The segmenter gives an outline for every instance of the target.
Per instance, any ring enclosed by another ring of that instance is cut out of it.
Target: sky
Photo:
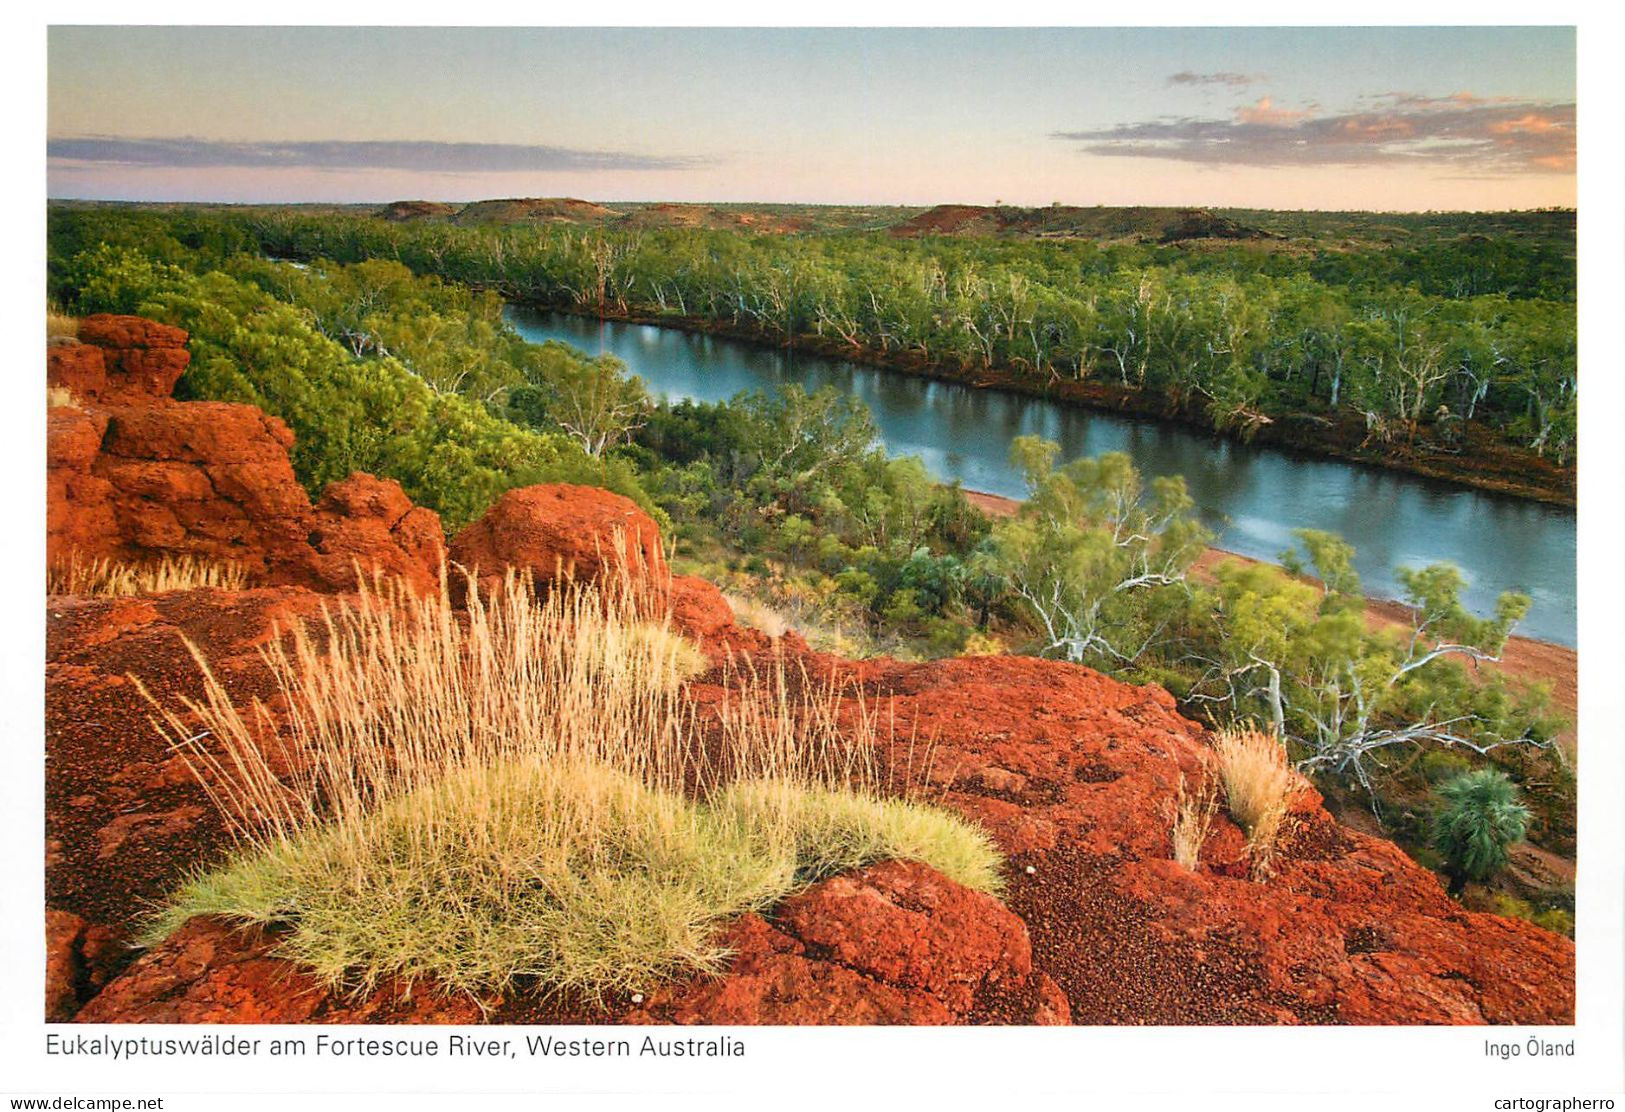
[[[254,202],[444,200],[566,195],[592,199],[876,204],[1187,205],[1304,209],[1512,209],[1575,204],[1575,42],[1572,28],[1297,28],[833,29],[53,27],[48,34],[48,194],[56,198]]]

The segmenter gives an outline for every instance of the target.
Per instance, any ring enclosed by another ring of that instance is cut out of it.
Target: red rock
[[[745,916],[728,931],[726,942],[735,955],[726,974],[655,991],[629,1021],[689,1024],[945,1024],[998,1018],[1004,1021],[1066,1023],[1067,1004],[1051,985],[1033,978],[1026,927],[994,898],[968,889],[917,863],[886,862],[818,884],[782,904],[771,923],[756,915]]]
[[[714,640],[726,632],[736,629],[733,612],[720,590],[706,580],[688,576],[673,576],[670,581],[668,594],[673,624],[680,632],[704,642]]]
[[[114,857],[131,839],[144,842],[155,839],[172,842],[185,836],[208,813],[202,805],[186,804],[168,811],[155,813],[140,811],[119,815],[102,827],[98,835],[100,846],[97,857],[104,860]],[[94,804],[94,796],[89,801]]]
[[[47,559],[53,563],[76,551],[90,557],[105,554],[110,538],[116,536],[117,526],[113,508],[113,487],[106,480],[91,474],[108,422],[108,417],[60,406],[49,411],[47,429]]]
[[[128,675],[134,672],[156,695],[201,694],[200,673],[185,644],[190,640],[208,654],[212,669],[241,707],[254,697],[270,699],[277,694],[261,660],[261,648],[293,619],[315,620],[324,597],[299,588],[279,587],[234,592],[206,590],[117,599],[51,599],[46,616],[45,749],[45,822],[52,858],[45,871],[47,904],[131,934],[146,911],[193,869],[217,861],[229,847],[229,835],[215,805],[150,722],[152,708]],[[75,799],[91,801],[88,807],[73,806]]]
[[[628,498],[595,488],[563,484],[544,484],[507,491],[485,515],[458,534],[450,543],[451,560],[486,580],[500,576],[507,567],[531,573],[540,584],[567,578],[589,583],[622,564],[617,538],[621,538],[631,562],[631,575],[642,584],[662,584],[667,574],[658,528],[652,519]]]
[[[1165,691],[1128,686],[1081,667],[1023,658],[984,657],[919,665],[875,661],[849,667],[866,686],[869,705],[903,737],[931,738],[936,782],[954,785],[939,802],[981,823],[1020,866],[1007,901],[1031,929],[1034,966],[1053,976],[1070,1000],[1074,1021],[1087,1023],[1316,1022],[1356,1023],[1570,1023],[1574,1013],[1574,950],[1570,940],[1523,922],[1470,913],[1446,896],[1436,877],[1390,843],[1345,830],[1333,820],[1312,788],[1297,796],[1268,883],[1250,880],[1243,833],[1220,811],[1195,874],[1171,861],[1170,824],[1179,778],[1197,776],[1205,744],[1204,731],[1178,715]],[[1024,781],[1014,803],[1008,797],[1013,774]]]
[[[185,333],[133,317],[92,317],[83,322],[81,334],[106,347],[80,345],[97,357],[72,357],[73,347],[53,349],[53,373],[85,389],[90,410],[59,408],[51,412],[48,427],[48,560],[111,558],[133,563],[173,554],[237,564],[259,582],[298,584],[331,591],[354,589],[357,569],[401,577],[419,591],[437,590],[445,543],[437,514],[412,505],[398,484],[358,473],[330,486],[315,508],[296,479],[288,453],[294,438],[286,424],[251,406],[207,402],[177,403],[166,397],[174,381],[156,382],[149,357],[185,344]],[[98,366],[103,352],[123,376],[119,388],[95,389],[87,367]]]
[[[104,415],[94,415],[75,408],[57,407],[49,411],[47,429],[47,463],[49,468],[87,473],[99,450],[109,419]]]
[[[83,343],[116,350],[166,348],[185,348],[190,336],[185,330],[138,316],[110,314],[95,314],[80,319],[78,329],[78,338]]]
[[[363,574],[378,572],[405,580],[420,594],[438,591],[440,570],[446,559],[444,537],[438,516],[429,510],[414,506],[398,483],[358,472],[328,486],[316,507],[307,540],[317,553],[311,569],[319,587],[343,591],[354,586],[358,567]]]
[[[78,983],[79,969],[78,944],[84,928],[84,920],[69,912],[47,909],[45,919],[46,972],[45,995],[45,1014],[47,1022],[62,1022],[72,1018],[80,1004]]]
[[[236,928],[214,919],[194,919],[120,975],[77,1013],[79,1023],[333,1023],[479,1023],[483,1017],[476,1003],[465,996],[446,996],[420,986],[414,992],[393,980],[354,1000],[329,991],[325,985],[290,962],[274,956],[275,940],[255,930]]]
[[[836,877],[786,902],[776,913],[780,923],[818,953],[845,966],[885,982],[930,993],[957,1014],[969,1013],[980,991],[1004,981],[1023,984],[1031,972],[1031,952],[1024,925],[993,898],[955,884],[923,865],[887,861],[852,875]]]
[[[78,332],[80,344],[55,346],[48,355],[48,380],[51,385],[68,387],[79,400],[110,404],[137,404],[168,398],[190,362],[186,331],[139,317],[99,314],[81,319]]]
[[[87,923],[83,918],[70,912],[48,908],[45,913],[46,975],[46,994],[45,1017],[48,1022],[63,1022],[73,1019],[83,1003],[103,987],[125,953],[115,934],[107,928]]]
[[[293,435],[285,423],[252,406],[221,402],[166,402],[143,406],[117,408],[102,449],[108,456],[150,460],[176,460],[205,465],[253,464],[293,475],[286,451],[293,445]]]
[[[47,384],[51,387],[68,389],[78,402],[100,398],[107,387],[107,375],[103,350],[89,344],[75,343],[52,346],[47,350]]]

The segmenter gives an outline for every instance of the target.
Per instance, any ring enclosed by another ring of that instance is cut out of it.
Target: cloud
[[[1233,87],[1243,87],[1261,80],[1259,76],[1233,72],[1198,73],[1187,70],[1172,75],[1167,78],[1168,85],[1219,85]]]
[[[1261,97],[1255,105],[1240,107],[1236,112],[1236,119],[1244,124],[1254,124],[1263,126],[1278,127],[1290,126],[1307,118],[1311,113],[1307,110],[1292,110],[1275,108],[1270,97]]]
[[[1183,117],[1123,124],[1103,129],[1053,133],[1052,138],[1079,143],[1087,154],[1164,159],[1208,165],[1280,166],[1429,164],[1454,171],[1498,174],[1572,172],[1575,164],[1575,105],[1480,97],[1463,91],[1444,98],[1392,93],[1369,99],[1370,108],[1332,115],[1276,108],[1267,97],[1238,109],[1230,120]]]
[[[60,163],[93,164],[171,168],[224,168],[334,170],[381,169],[444,173],[627,170],[684,170],[712,164],[709,159],[686,156],[661,156],[538,145],[420,141],[324,141],[238,142],[189,138],[125,138],[106,136],[48,138],[47,157]]]

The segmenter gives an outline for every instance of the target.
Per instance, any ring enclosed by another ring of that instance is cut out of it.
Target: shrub
[[[1438,805],[1432,822],[1431,845],[1442,855],[1453,893],[1468,881],[1483,881],[1505,865],[1508,847],[1525,837],[1530,812],[1518,802],[1518,790],[1502,770],[1485,768],[1456,777],[1435,789]]]
[[[237,564],[208,560],[188,555],[167,555],[156,561],[127,563],[110,559],[85,560],[75,553],[47,568],[47,596],[112,597],[141,595],[209,587],[240,591],[247,585],[247,571]]]
[[[1550,907],[1539,910],[1528,901],[1505,893],[1494,893],[1490,901],[1490,909],[1493,913],[1507,917],[1523,919],[1547,930],[1573,938],[1575,933],[1575,920],[1571,910],[1561,907]]]
[[[1301,778],[1289,765],[1284,747],[1272,734],[1248,726],[1226,728],[1217,734],[1213,744],[1229,814],[1248,833],[1248,849],[1255,877],[1261,878],[1268,875],[1290,797],[1301,784]]]
[[[998,858],[986,836],[957,818],[913,802],[882,797],[874,716],[832,685],[789,674],[782,662],[766,674],[734,668],[714,719],[704,718],[681,684],[689,647],[620,586],[556,589],[540,604],[527,581],[512,575],[483,597],[471,583],[468,613],[453,611],[446,594],[419,600],[375,584],[267,647],[266,660],[287,703],[279,721],[258,701],[239,710],[207,668],[205,697],[159,708],[164,732],[186,755],[240,841],[233,861],[188,881],[145,934],[150,943],[199,913],[289,927],[281,951],[335,984],[367,988],[390,974],[477,994],[530,983],[592,996],[646,987],[660,979],[723,966],[718,926],[739,913],[768,907],[821,876],[883,858],[918,859],[975,888],[996,890]]]

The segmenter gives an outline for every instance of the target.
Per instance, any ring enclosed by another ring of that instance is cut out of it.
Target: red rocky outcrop
[[[68,388],[78,400],[107,406],[138,404],[168,397],[190,361],[186,331],[140,317],[99,314],[81,319],[79,326],[79,344],[55,346],[48,350],[48,385]]]
[[[507,567],[532,574],[539,583],[567,577],[587,583],[624,569],[638,578],[657,582],[667,573],[657,524],[630,499],[603,490],[567,484],[543,484],[507,491],[482,517],[453,538],[451,559],[484,579],[499,577]]]
[[[390,981],[364,995],[354,998],[334,993],[310,974],[273,954],[275,939],[255,930],[235,928],[213,919],[193,919],[100,993],[77,1014],[79,1023],[241,1023],[264,1024],[305,1023],[351,1024],[366,1023],[479,1023],[484,1018],[477,1004],[465,996],[452,997]]]
[[[1062,986],[1078,1023],[1571,1023],[1574,1013],[1574,943],[1520,920],[1468,912],[1447,897],[1436,877],[1392,844],[1341,827],[1307,786],[1296,798],[1268,881],[1250,880],[1242,833],[1221,810],[1194,873],[1173,862],[1169,829],[1180,778],[1200,776],[1206,745],[1202,728],[1178,715],[1173,698],[1157,686],[1132,687],[1081,667],[1020,657],[979,657],[921,665],[882,661],[850,666],[869,706],[893,723],[897,737],[933,739],[930,769],[939,802],[984,824],[1014,865],[1006,901],[1031,931],[1035,965]]]
[[[398,484],[359,473],[329,487],[315,507],[296,479],[288,455],[294,436],[283,422],[251,406],[216,402],[175,402],[168,396],[187,363],[186,332],[136,317],[95,316],[80,322],[81,344],[51,348],[48,376],[52,384],[69,388],[80,405],[52,408],[48,425],[48,559],[112,557],[131,561],[178,553],[241,565],[256,582],[300,584],[331,591],[353,587],[356,566],[406,578],[420,589],[434,589],[445,543],[436,514],[412,505]]]

